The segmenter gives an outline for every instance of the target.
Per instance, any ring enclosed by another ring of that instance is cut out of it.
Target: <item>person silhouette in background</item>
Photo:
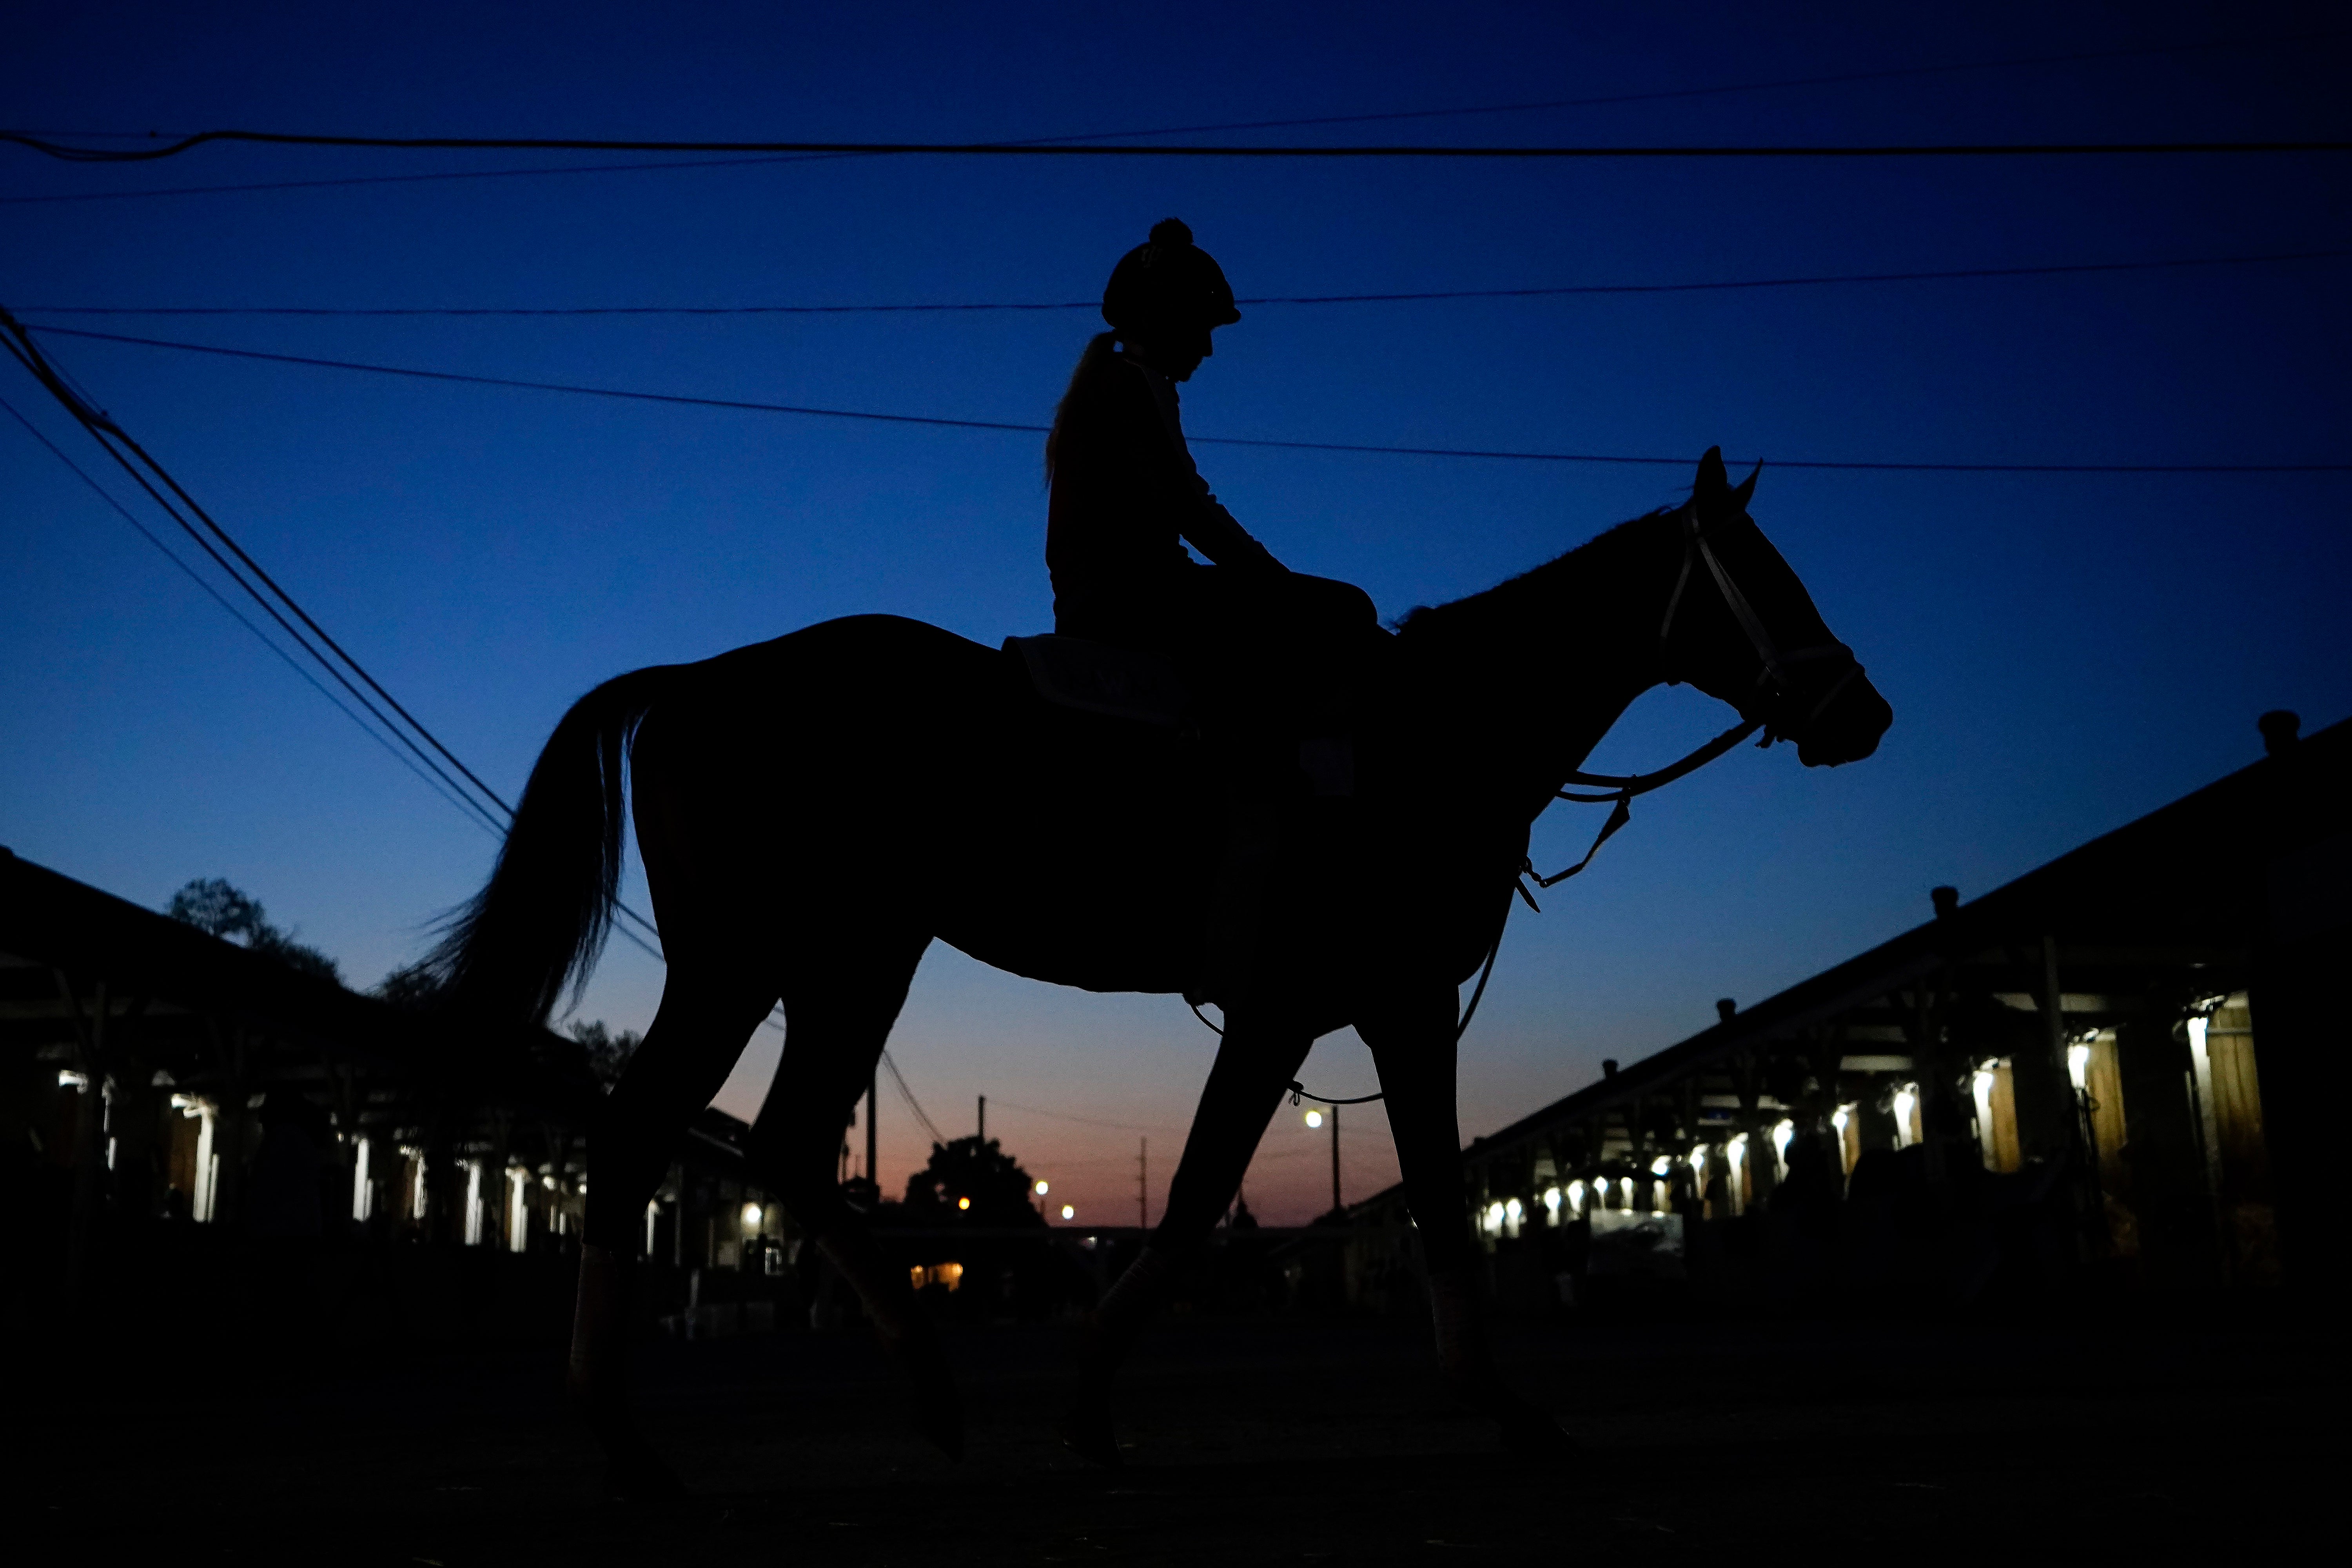
[[[1045,453],[1050,490],[1046,548],[1057,634],[1167,655],[1193,693],[1228,792],[1233,831],[1212,899],[1208,981],[1189,994],[1223,1001],[1246,979],[1244,950],[1255,946],[1260,888],[1278,844],[1281,801],[1295,794],[1336,798],[1353,795],[1353,672],[1381,635],[1372,600],[1355,585],[1289,571],[1219,502],[1199,473],[1181,431],[1178,389],[1213,353],[1213,332],[1241,321],[1225,274],[1181,220],[1170,217],[1118,262],[1105,289],[1101,314],[1110,329],[1089,341],[1057,410]]]

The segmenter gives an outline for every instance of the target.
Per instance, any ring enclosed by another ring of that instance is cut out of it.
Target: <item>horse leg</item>
[[[567,1382],[609,1458],[607,1490],[618,1497],[659,1498],[683,1490],[674,1474],[640,1435],[629,1409],[626,1370],[630,1298],[640,1224],[688,1125],[719,1089],[751,1032],[772,1005],[773,994],[738,972],[696,968],[674,956],[660,1005],[648,1032],[598,1112],[589,1144],[594,1179],[586,1199],[579,1290]]]
[[[1081,1457],[1112,1468],[1121,1463],[1110,1411],[1111,1383],[1147,1321],[1165,1298],[1180,1268],[1202,1249],[1212,1229],[1231,1205],[1265,1129],[1313,1042],[1306,1028],[1258,1019],[1245,1012],[1232,1014],[1187,1138],[1161,1221],[1137,1258],[1107,1292],[1087,1323],[1081,1346],[1079,1395],[1061,1425],[1063,1442]]]
[[[1448,1386],[1464,1404],[1496,1421],[1507,1446],[1528,1451],[1558,1450],[1570,1442],[1549,1415],[1508,1391],[1496,1365],[1481,1310],[1475,1251],[1469,1226],[1455,1105],[1456,1003],[1453,987],[1438,987],[1392,999],[1357,1024],[1373,1055],[1427,1273],[1439,1358]]]
[[[961,1409],[954,1383],[930,1320],[918,1309],[908,1271],[888,1260],[863,1218],[845,1203],[835,1177],[835,1153],[856,1099],[868,1086],[929,937],[879,938],[856,952],[845,952],[837,942],[794,946],[794,976],[783,987],[787,1035],[779,1067],[751,1137],[751,1165],[856,1291],[882,1342],[914,1381],[918,1426],[942,1452],[960,1459],[963,1450]]]

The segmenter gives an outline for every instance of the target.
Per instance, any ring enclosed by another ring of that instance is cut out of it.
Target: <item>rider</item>
[[[1110,329],[1089,342],[1057,411],[1045,455],[1050,489],[1047,552],[1058,634],[1167,654],[1194,690],[1226,797],[1227,840],[1211,888],[1204,965],[1187,994],[1226,1004],[1251,982],[1266,887],[1285,833],[1287,796],[1353,795],[1352,673],[1380,634],[1372,601],[1354,585],[1288,571],[1218,502],[1196,469],[1181,428],[1177,389],[1213,352],[1213,330],[1241,320],[1224,274],[1180,219],[1166,218],[1118,263],[1106,287],[1101,311]],[[1213,564],[1194,562],[1186,542]]]
[[[1199,688],[1216,723],[1307,739],[1299,755],[1319,794],[1345,794],[1345,666],[1378,627],[1370,597],[1350,584],[1289,572],[1220,504],[1198,472],[1181,432],[1177,388],[1213,353],[1213,330],[1241,320],[1224,274],[1180,219],[1167,218],[1118,262],[1105,289],[1101,313],[1111,329],[1090,341],[1061,403],[1045,448],[1050,493],[1046,551],[1058,633],[1170,654]],[[1186,542],[1214,564],[1202,565],[1185,552]]]

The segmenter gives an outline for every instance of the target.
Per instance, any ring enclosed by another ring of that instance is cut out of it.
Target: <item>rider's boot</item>
[[[665,1501],[685,1495],[681,1481],[643,1436],[628,1407],[626,1368],[634,1262],[601,1246],[583,1246],[574,1328],[565,1382],[572,1398],[607,1456],[606,1495],[622,1501]]]
[[[1475,1291],[1466,1278],[1433,1274],[1430,1288],[1439,1357],[1450,1394],[1464,1405],[1496,1423],[1503,1444],[1512,1451],[1534,1454],[1564,1452],[1577,1447],[1549,1414],[1507,1389],[1496,1364]]]
[[[1110,1390],[1118,1369],[1132,1349],[1145,1323],[1164,1299],[1175,1278],[1175,1262],[1160,1248],[1149,1244],[1116,1282],[1080,1328],[1078,1394],[1059,1426],[1064,1445],[1089,1461],[1113,1469],[1122,1465],[1110,1410]]]

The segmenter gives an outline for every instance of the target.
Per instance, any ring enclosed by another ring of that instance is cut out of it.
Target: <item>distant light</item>
[[[762,1208],[756,1203],[746,1203],[741,1211],[742,1224],[746,1228],[755,1230],[760,1226],[762,1217]]]
[[[1034,1195],[1043,1196],[1047,1194],[1050,1189],[1048,1182],[1043,1179],[1038,1179],[1034,1185]]]
[[[1651,1169],[1654,1175],[1661,1177],[1667,1176],[1670,1173],[1673,1162],[1672,1157],[1662,1153],[1654,1160]]]
[[[1323,1124],[1324,1119],[1323,1112],[1317,1109],[1308,1109],[1304,1115],[1305,1124],[1310,1129],[1319,1129]]]
[[[1075,1219],[1075,1206],[1066,1204],[1061,1206],[1060,1215],[1065,1221]]]
[[[68,1069],[59,1069],[57,1076],[57,1086],[61,1089],[72,1089],[79,1091],[87,1088],[89,1080],[87,1074]]]
[[[971,1201],[969,1196],[959,1197],[957,1205],[960,1211],[969,1210],[971,1205]]]
[[[2084,1042],[2069,1046],[2066,1055],[2068,1071],[2074,1089],[2079,1093],[2086,1090],[2086,1071],[2092,1055],[2090,1046]]]

